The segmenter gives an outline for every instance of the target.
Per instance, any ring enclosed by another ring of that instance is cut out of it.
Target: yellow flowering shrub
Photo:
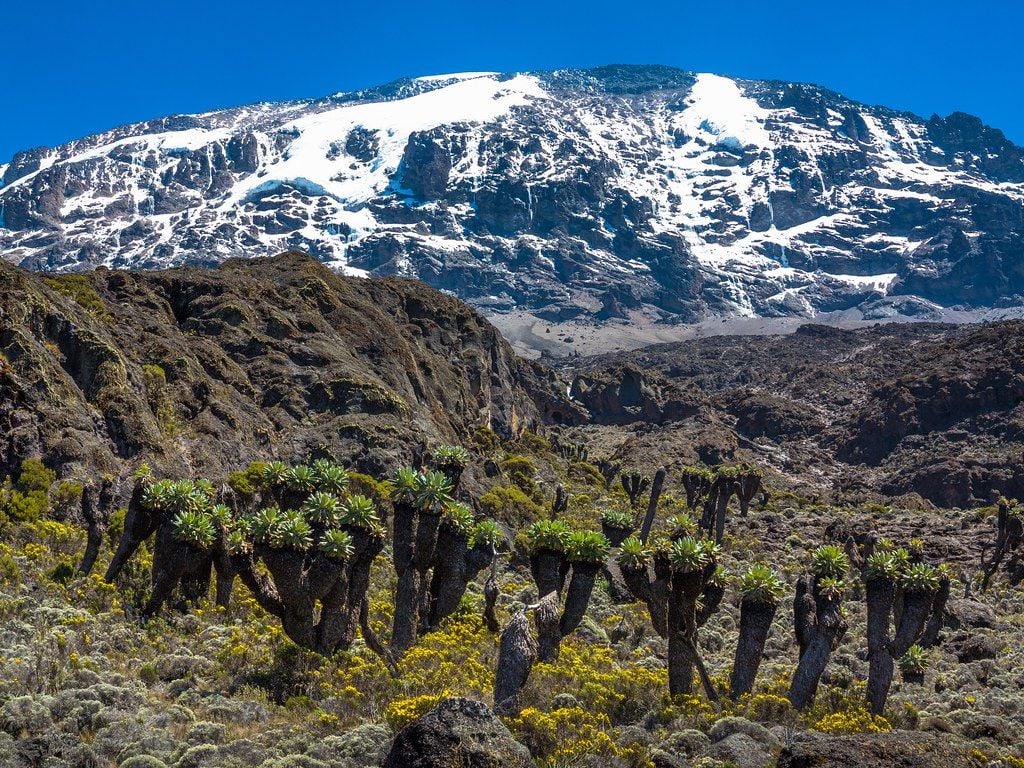
[[[496,654],[495,638],[484,626],[480,618],[474,615],[456,615],[443,622],[439,629],[426,635],[404,655],[399,663],[399,684],[402,692],[426,694],[443,690],[451,691],[451,695],[467,695],[477,698],[490,693],[493,689]]]
[[[527,746],[540,766],[556,766],[566,764],[584,755],[616,756],[616,745],[608,732],[612,726],[606,715],[579,707],[564,708],[549,712],[531,707],[522,710],[519,716],[510,720],[508,724],[518,740]]]
[[[446,691],[438,694],[427,694],[406,698],[397,699],[388,704],[384,712],[385,719],[395,732],[430,711],[443,699],[449,695]]]
[[[862,708],[839,711],[823,715],[811,724],[812,730],[831,733],[850,734],[887,732],[891,730],[889,722],[881,716],[872,716],[866,709]]]
[[[795,716],[795,712],[789,700],[785,696],[769,693],[760,693],[749,697],[746,703],[747,709],[747,717],[751,720],[774,723],[785,723]]]
[[[554,693],[571,693],[586,709],[604,713],[617,722],[631,721],[650,709],[659,706],[667,687],[667,671],[663,669],[652,669],[636,664],[619,664],[609,646],[592,644],[577,640],[563,642],[558,659],[553,662],[537,664],[531,674],[523,696],[524,703],[536,706],[546,706]]]

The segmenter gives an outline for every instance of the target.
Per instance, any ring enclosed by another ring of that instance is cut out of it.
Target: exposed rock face
[[[532,768],[534,763],[527,748],[515,740],[504,725],[483,703],[463,698],[450,698],[444,700],[432,711],[403,728],[397,735],[382,768]]]
[[[980,326],[890,325],[854,331],[807,324],[790,336],[709,338],[575,360],[562,373],[574,380],[569,394],[588,411],[591,425],[631,425],[632,434],[589,426],[592,456],[609,452],[599,441],[607,435],[618,458],[636,465],[676,462],[752,461],[776,470],[780,478],[817,478],[815,484],[828,494],[878,490],[891,497],[914,493],[942,507],[988,504],[994,491],[1020,499],[1024,490],[1024,323],[1013,321]]]
[[[976,118],[960,113],[928,120],[883,108],[863,106],[816,86],[732,79],[659,67],[623,66],[514,75],[476,74],[417,79],[307,102],[261,105],[126,126],[56,148],[20,153],[0,169],[0,251],[8,261],[46,270],[81,269],[97,265],[132,268],[215,263],[232,256],[263,256],[298,248],[335,267],[361,273],[417,277],[489,311],[527,309],[546,319],[645,317],[686,322],[716,314],[786,316],[854,308],[865,316],[928,315],[951,305],[989,307],[1020,303],[1024,263],[1024,151]]]
[[[898,731],[890,733],[845,736],[805,733],[800,734],[793,745],[784,747],[776,764],[781,768],[977,768],[979,762],[972,758],[965,747],[952,743],[948,737]]]
[[[553,388],[549,372],[515,357],[497,331],[459,301],[407,279],[368,280],[340,277],[307,256],[288,254],[269,260],[229,262],[214,270],[179,269],[162,272],[98,272],[53,280],[0,263],[0,475],[28,456],[40,456],[67,474],[85,466],[116,473],[145,459],[164,472],[187,472],[196,465],[213,477],[260,458],[302,459],[312,454],[331,454],[366,471],[381,472],[408,458],[419,442],[464,441],[476,427],[489,426],[500,434],[513,435],[550,410],[572,415],[575,407]]]

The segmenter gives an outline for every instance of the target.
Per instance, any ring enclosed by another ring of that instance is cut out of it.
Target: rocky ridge
[[[144,460],[166,473],[190,472],[195,466],[221,476],[258,458],[315,455],[337,456],[366,471],[383,472],[385,461],[407,461],[419,444],[465,440],[472,430],[486,426],[508,437],[566,398],[552,387],[548,372],[515,356],[497,332],[469,307],[411,280],[368,280],[341,277],[305,255],[286,254],[270,260],[230,261],[213,270],[184,268],[158,272],[128,272],[100,269],[85,275],[43,277],[0,263],[0,474],[12,472],[25,457],[40,457],[63,474],[120,473]]]

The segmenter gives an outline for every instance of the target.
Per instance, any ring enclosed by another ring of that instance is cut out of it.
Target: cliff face
[[[84,466],[115,473],[144,459],[169,472],[196,469],[215,477],[258,458],[293,459],[326,452],[375,473],[408,458],[418,443],[463,440],[478,426],[509,436],[549,412],[570,413],[542,370],[515,357],[499,333],[470,308],[417,282],[399,279],[369,280],[341,277],[305,255],[287,254],[268,260],[230,261],[213,270],[184,268],[158,272],[95,271],[87,274],[49,278],[0,264],[0,472],[10,470],[25,456],[40,456],[67,473]]]

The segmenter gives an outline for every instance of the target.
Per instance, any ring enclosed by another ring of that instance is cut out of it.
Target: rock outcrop
[[[396,736],[382,768],[533,768],[534,762],[528,749],[514,739],[509,731],[484,703],[463,698],[450,698],[442,701],[435,709],[404,727]]]
[[[222,476],[258,458],[303,459],[311,455],[331,455],[367,472],[380,473],[407,459],[420,443],[465,442],[473,430],[487,428],[510,437],[552,412],[576,413],[546,370],[516,357],[497,331],[470,308],[415,281],[343,278],[304,254],[286,254],[270,260],[229,261],[216,270],[178,269],[161,272],[123,272],[101,269],[89,274],[49,278],[0,263],[0,423],[4,426],[0,455],[0,474],[12,471],[26,456],[40,457],[63,474],[121,473],[145,460],[168,475],[201,466],[205,475]]]

